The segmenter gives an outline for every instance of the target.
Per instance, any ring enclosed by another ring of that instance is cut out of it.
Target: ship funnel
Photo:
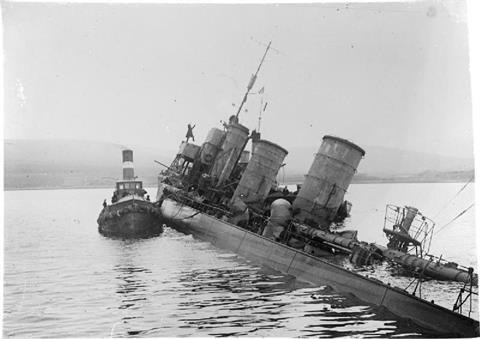
[[[298,220],[320,228],[327,229],[334,218],[355,173],[358,165],[365,153],[363,149],[348,140],[332,136],[324,136],[323,141],[298,194],[293,204],[293,211],[297,213],[295,217]]]
[[[284,160],[288,153],[288,151],[278,145],[266,140],[258,140],[255,145],[255,149],[249,162],[232,197],[232,202],[236,197],[240,197],[245,203],[263,203],[269,192],[274,182],[278,172]]]
[[[217,186],[219,186],[225,182],[230,176],[235,166],[239,159],[242,152],[245,147],[248,140],[249,131],[247,127],[237,123],[229,123],[221,148],[217,155],[210,174],[217,179]]]
[[[122,162],[123,176],[123,180],[133,180],[134,178],[133,156],[133,151],[131,150],[123,150],[122,153]]]
[[[200,158],[201,162],[208,165],[212,164],[216,156],[220,149],[225,137],[225,132],[217,128],[212,128],[209,132],[203,144],[202,143],[202,148],[200,154]]]

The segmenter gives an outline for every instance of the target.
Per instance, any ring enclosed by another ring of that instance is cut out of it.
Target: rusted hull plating
[[[260,265],[264,265],[286,274],[294,275],[297,279],[317,285],[328,285],[341,293],[352,294],[359,299],[367,303],[385,307],[397,316],[410,319],[415,323],[421,326],[452,337],[475,337],[479,335],[479,322],[472,319],[411,295],[400,289],[386,285],[378,281],[364,277],[322,259],[284,245],[198,211],[169,199],[164,199],[161,209],[163,217],[168,225],[182,232],[210,242],[217,247],[232,251]]]

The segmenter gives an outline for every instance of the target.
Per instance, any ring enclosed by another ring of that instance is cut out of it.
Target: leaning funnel
[[[263,203],[273,185],[278,172],[288,152],[280,146],[266,140],[260,140],[256,142],[255,150],[249,162],[233,195],[232,201],[239,196],[245,203]]]
[[[365,152],[362,148],[347,140],[332,136],[324,136],[322,144],[314,160],[298,194],[293,204],[293,208],[296,220],[310,224],[315,227],[323,228],[327,228],[333,220],[356,171],[357,167]]]
[[[232,172],[248,140],[249,131],[248,128],[240,124],[234,123],[228,124],[228,126],[221,148],[216,157],[210,174],[217,179],[217,186],[219,186],[227,180]]]

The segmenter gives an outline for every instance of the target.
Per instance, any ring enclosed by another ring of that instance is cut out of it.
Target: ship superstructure
[[[398,294],[394,288],[352,272],[338,263],[337,257],[349,258],[352,264],[358,266],[373,265],[384,261],[403,268],[420,280],[430,278],[463,282],[468,299],[475,293],[474,288],[478,281],[472,269],[428,257],[426,252],[431,236],[432,223],[413,207],[397,208],[396,222],[383,226],[389,241],[388,247],[358,241],[356,231],[333,231],[333,226],[339,226],[349,215],[352,204],[344,199],[359,164],[366,153],[361,147],[346,139],[330,135],[325,135],[304,181],[294,193],[279,187],[275,180],[289,152],[277,144],[261,138],[260,132],[250,130],[239,122],[240,109],[222,128],[212,128],[200,146],[183,140],[174,160],[159,174],[157,200],[161,205],[162,215],[167,224],[185,233],[191,233],[220,247],[234,251],[249,259],[313,283],[326,283],[341,291],[352,293],[366,302],[385,306],[394,313],[413,320],[423,326],[440,329],[444,333],[466,336],[479,334],[477,321],[405,293]],[[247,93],[253,88],[260,66],[247,87]],[[250,141],[252,153],[246,150]]]

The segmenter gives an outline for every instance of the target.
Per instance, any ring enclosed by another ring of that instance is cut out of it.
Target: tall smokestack
[[[218,180],[217,186],[221,186],[229,177],[238,161],[248,139],[249,131],[247,127],[237,123],[229,123],[221,148],[216,157],[212,168],[210,174]]]
[[[123,176],[123,180],[133,180],[134,178],[133,156],[133,151],[131,150],[123,150],[122,153],[122,160]]]
[[[293,203],[293,209],[299,212],[296,216],[296,219],[301,222],[306,222],[309,220],[316,224],[319,228],[327,230],[332,221],[335,217],[339,208],[343,201],[344,196],[351,182],[360,161],[365,154],[364,150],[355,144],[345,139],[332,136],[324,136],[321,146],[314,160],[298,194]]]
[[[266,140],[257,140],[255,150],[238,184],[231,200],[232,202],[239,196],[244,202],[262,204],[270,191],[280,168],[288,152],[280,146]]]

